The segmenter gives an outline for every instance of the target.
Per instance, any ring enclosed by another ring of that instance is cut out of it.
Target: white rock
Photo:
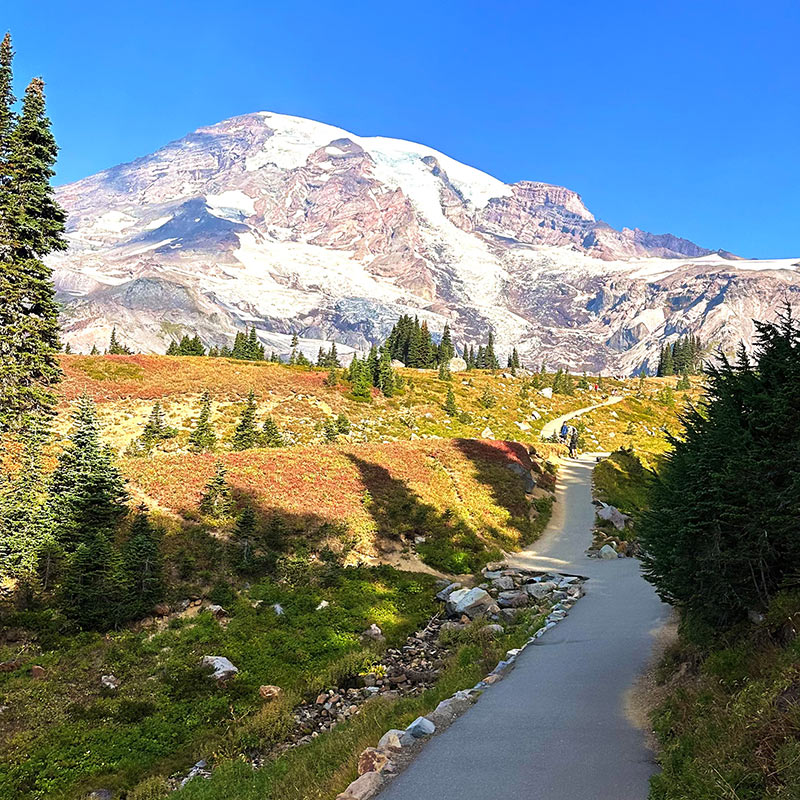
[[[597,516],[601,519],[611,522],[617,530],[623,530],[630,518],[613,506],[603,503],[597,512]]]
[[[391,729],[385,733],[378,742],[377,749],[384,750],[389,748],[400,749],[402,748],[402,738],[405,733],[405,731],[397,729]]]
[[[618,554],[616,550],[612,547],[607,544],[600,549],[599,553],[599,557],[603,559],[614,559],[618,558]]]
[[[107,675],[101,675],[101,686],[106,689],[110,691],[114,691],[118,689],[120,685],[120,680],[112,674]]]
[[[473,618],[482,614],[494,603],[493,599],[485,590],[478,588],[464,589],[457,590],[450,595],[447,602],[447,610],[450,615],[455,616],[467,615],[468,617]]]
[[[548,581],[526,584],[524,588],[530,596],[536,599],[541,599],[551,592],[555,590],[556,586],[555,583]]]
[[[549,399],[552,398],[553,393],[553,389],[550,387],[545,387],[547,388],[540,389],[539,392],[542,396]]]
[[[519,430],[524,432],[526,431],[530,431],[531,427],[528,423],[524,422],[520,422],[518,421],[514,423],[519,429]]]
[[[201,662],[202,666],[213,670],[210,676],[217,680],[226,680],[236,675],[239,671],[228,658],[221,656],[213,656],[207,655],[203,657]]]
[[[383,783],[383,778],[378,772],[370,771],[363,774],[349,785],[342,796],[354,800],[368,800],[376,795],[379,791]]]
[[[481,433],[481,437],[479,438],[486,439],[493,439],[494,435],[490,427],[487,426]]]
[[[276,603],[272,606],[274,613],[278,616],[280,616],[284,614],[284,610],[280,604]]]
[[[315,609],[319,611],[323,609],[329,607],[330,603],[326,600],[322,600]]]
[[[466,362],[463,358],[459,357],[454,357],[449,360],[448,365],[449,371],[452,373],[462,372],[466,370],[467,366]]]

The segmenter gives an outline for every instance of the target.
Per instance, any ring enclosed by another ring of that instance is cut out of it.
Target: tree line
[[[704,349],[699,337],[690,334],[680,338],[671,344],[667,344],[661,349],[656,374],[660,377],[677,375],[681,376],[688,375],[696,375],[701,373],[703,368],[702,358]]]

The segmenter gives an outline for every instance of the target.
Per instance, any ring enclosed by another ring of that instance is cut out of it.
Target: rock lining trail
[[[568,617],[520,654],[515,668],[503,681],[489,688],[473,707],[425,746],[418,758],[379,795],[380,800],[417,800],[421,798],[480,800],[495,796],[531,800],[560,796],[586,800],[646,800],[650,777],[657,769],[642,733],[626,715],[626,695],[651,658],[656,635],[670,614],[640,574],[639,560],[627,558],[601,561],[586,558],[596,509],[592,506],[591,483],[595,456],[588,454],[563,464],[553,517],[543,537],[531,547],[507,559],[511,567],[587,575],[586,598],[572,609]]]

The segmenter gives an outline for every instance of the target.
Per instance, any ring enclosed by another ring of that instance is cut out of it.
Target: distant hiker
[[[569,435],[568,445],[569,449],[569,454],[571,458],[577,458],[578,434],[577,430],[573,426]]]
[[[569,432],[569,427],[565,421],[561,427],[560,434],[560,438],[561,442],[566,443]]]

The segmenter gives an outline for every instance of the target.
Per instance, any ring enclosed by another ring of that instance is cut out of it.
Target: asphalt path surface
[[[643,735],[625,715],[626,695],[651,658],[657,630],[667,621],[668,610],[641,576],[638,560],[627,558],[607,561],[586,558],[594,517],[591,493],[591,479],[595,456],[588,454],[563,464],[553,517],[545,533],[532,547],[509,558],[510,565],[587,576],[586,595],[578,601],[565,619],[521,653],[513,670],[500,682],[488,688],[475,705],[447,729],[427,743],[415,761],[380,794],[380,800],[486,800],[492,798],[527,800],[562,797],[572,800],[647,800],[649,778],[657,769]]]

